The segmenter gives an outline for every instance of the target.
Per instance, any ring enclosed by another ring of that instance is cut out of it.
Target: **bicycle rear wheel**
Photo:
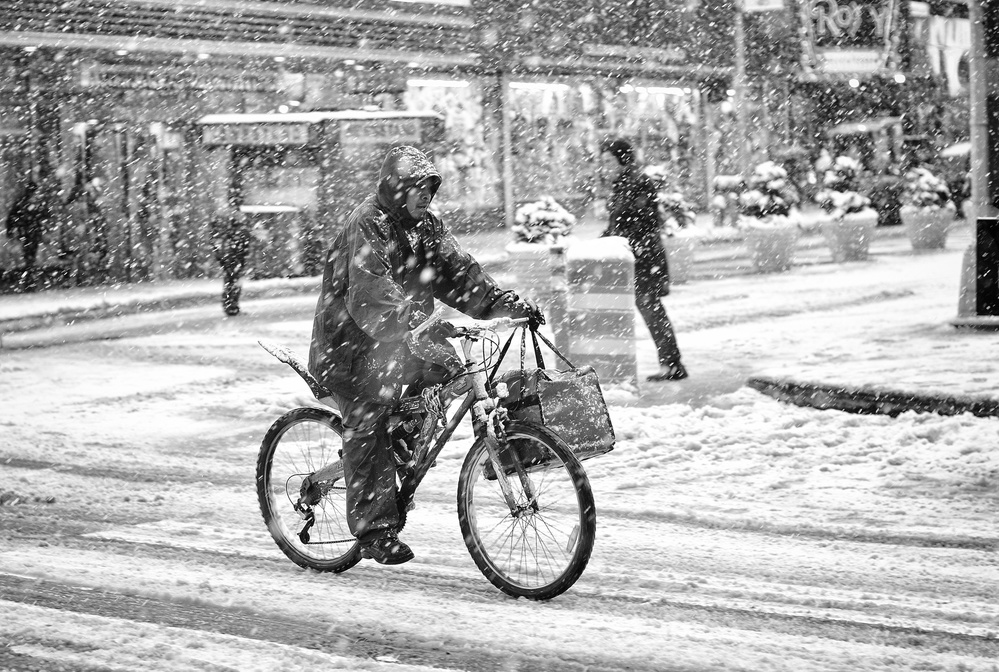
[[[287,557],[300,566],[321,571],[342,572],[356,565],[360,559],[359,547],[348,528],[346,514],[346,489],[339,457],[342,444],[342,421],[328,409],[304,407],[290,411],[275,421],[264,437],[258,457],[256,483],[259,503],[264,522],[278,546]],[[322,469],[319,479],[312,477]]]
[[[596,516],[592,492],[583,467],[564,442],[548,429],[532,423],[518,422],[507,425],[507,438],[519,451],[551,457],[542,464],[528,467],[527,471],[533,496],[529,496],[516,472],[507,477],[517,504],[511,512],[492,467],[486,468],[489,457],[485,442],[476,440],[465,459],[458,483],[458,510],[460,526],[471,557],[490,582],[508,595],[539,600],[554,598],[573,585],[585,569],[595,540]]]

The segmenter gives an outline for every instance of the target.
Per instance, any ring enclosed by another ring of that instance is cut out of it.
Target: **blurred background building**
[[[887,174],[914,160],[933,160],[940,150],[968,138],[967,61],[970,37],[966,0],[744,0],[457,0],[10,0],[0,11],[0,217],[32,180],[52,205],[39,257],[67,282],[120,281],[193,276],[212,271],[207,222],[226,205],[252,209],[260,222],[255,234],[283,245],[279,230],[310,230],[320,237],[355,201],[356,190],[321,185],[323,153],[278,116],[343,110],[431,113],[443,121],[442,133],[419,136],[446,177],[438,202],[455,226],[508,224],[517,204],[550,194],[579,215],[599,194],[595,168],[599,142],[610,135],[632,137],[647,163],[665,164],[679,191],[706,209],[716,175],[737,174],[761,159],[774,158],[805,170],[823,149],[859,152],[872,170]],[[312,259],[293,256],[260,274],[316,273]],[[370,172],[339,171],[342,180],[371,180]],[[208,114],[241,123],[238,133],[218,117],[206,135]],[[367,138],[372,153],[381,151],[377,138]]]

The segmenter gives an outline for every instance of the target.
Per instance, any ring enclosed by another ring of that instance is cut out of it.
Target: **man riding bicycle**
[[[347,514],[350,531],[359,540],[362,555],[383,564],[400,564],[414,558],[411,549],[396,536],[402,518],[397,501],[396,463],[388,426],[389,416],[404,387],[414,383],[425,385],[439,384],[459,371],[460,361],[450,355],[432,363],[415,355],[405,336],[433,312],[436,299],[478,320],[504,316],[530,318],[533,329],[545,321],[534,302],[519,298],[513,291],[502,290],[471,256],[464,252],[447,227],[428,208],[441,183],[441,176],[427,157],[417,148],[405,146],[390,149],[380,169],[376,191],[353,211],[329,248],[314,322],[308,370],[333,393],[343,419],[343,460],[347,490]],[[453,326],[442,320],[428,331],[429,338],[439,341],[454,335]]]

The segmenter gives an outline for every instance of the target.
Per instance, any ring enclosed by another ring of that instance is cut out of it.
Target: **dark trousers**
[[[375,538],[383,531],[397,529],[401,520],[398,498],[396,458],[388,428],[388,421],[393,407],[364,398],[352,399],[336,394],[336,400],[340,409],[344,428],[342,461],[345,469],[347,516],[348,525],[352,534],[359,539]],[[419,359],[407,362],[404,372],[404,384],[409,386],[407,394],[444,379],[447,369]]]
[[[343,460],[347,490],[346,495],[348,525],[352,534],[360,539],[366,536],[375,537],[380,531],[398,528],[400,520],[397,499],[396,472],[396,462],[388,430],[388,423],[391,407],[365,399],[353,399],[339,398],[344,425],[343,448]]]
[[[636,305],[646,324],[652,336],[657,352],[660,365],[667,366],[680,363],[681,357],[674,331],[660,296],[642,295],[636,295]]]
[[[222,304],[224,311],[227,315],[235,315],[239,313],[239,300],[241,292],[241,286],[240,282],[242,274],[242,265],[238,268],[223,268],[223,281]]]

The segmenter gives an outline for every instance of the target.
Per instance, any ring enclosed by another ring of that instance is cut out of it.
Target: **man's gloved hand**
[[[454,338],[457,334],[457,329],[452,323],[446,320],[439,320],[434,324],[425,332],[425,336],[435,340],[440,340],[448,338]]]
[[[545,324],[545,318],[543,313],[536,303],[530,299],[520,299],[512,304],[511,309],[515,317],[521,318],[526,317],[529,321],[529,327],[532,331],[536,331],[540,325]]]
[[[457,331],[453,324],[445,320],[439,319],[420,334],[422,338],[430,338],[436,340],[453,337],[457,335]],[[419,310],[413,310],[410,319],[409,323],[410,331],[426,323],[430,317]]]

